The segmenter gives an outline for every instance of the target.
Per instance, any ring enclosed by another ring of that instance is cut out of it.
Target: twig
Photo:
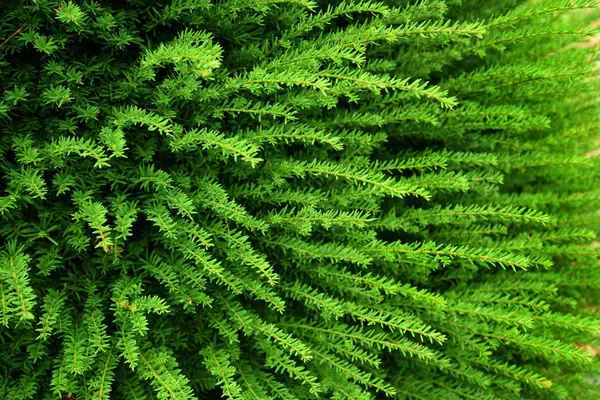
[[[5,46],[8,42],[22,31],[23,27],[20,27],[20,28],[8,37],[5,41],[0,44],[0,48],[1,47]]]

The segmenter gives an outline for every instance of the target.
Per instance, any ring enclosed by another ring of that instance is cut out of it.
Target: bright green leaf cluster
[[[598,44],[585,40],[599,32],[597,0],[221,0],[3,0],[0,9],[0,399],[38,399],[336,399],[598,399],[600,364],[590,349],[600,347],[597,311],[600,288],[596,235],[600,229],[597,148],[599,116]]]

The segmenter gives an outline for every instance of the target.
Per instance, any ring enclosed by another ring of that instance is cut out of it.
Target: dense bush
[[[599,127],[598,82],[593,66],[599,51],[585,38],[594,34],[596,0],[391,0],[387,1],[235,0],[4,0],[0,5],[1,158],[0,169],[0,397],[4,399],[332,399],[595,399],[600,394],[593,380],[599,365],[590,352],[600,327],[594,312],[600,290],[597,250],[593,244],[599,221],[598,163],[584,154],[593,150]]]

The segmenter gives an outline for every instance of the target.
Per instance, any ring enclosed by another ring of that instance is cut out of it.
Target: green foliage
[[[586,38],[599,33],[597,0],[498,1],[494,0],[222,0],[4,0],[0,5],[0,399],[382,399],[598,399],[599,362],[590,349],[600,347],[598,248],[593,245],[600,227],[597,155],[599,112],[598,46]]]

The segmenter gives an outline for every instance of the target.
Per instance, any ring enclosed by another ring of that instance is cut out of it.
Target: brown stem
[[[8,37],[4,42],[0,43],[0,47],[1,47],[5,46],[8,42],[22,31],[23,27],[20,27],[20,28]]]

